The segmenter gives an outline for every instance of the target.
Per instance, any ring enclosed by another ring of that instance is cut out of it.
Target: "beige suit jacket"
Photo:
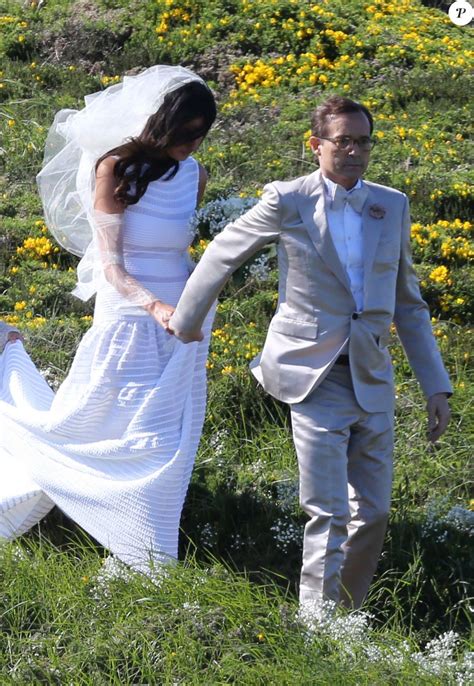
[[[362,408],[369,412],[393,410],[394,396],[392,364],[387,346],[393,321],[412,368],[426,397],[438,392],[451,392],[451,386],[433,335],[428,308],[420,294],[418,281],[413,268],[410,249],[410,219],[407,196],[394,189],[364,181],[368,188],[368,196],[363,209],[364,302],[363,311],[357,314],[347,274],[339,259],[327,225],[324,186],[320,171],[308,175],[288,182],[274,182],[266,186],[260,202],[237,220],[226,227],[209,245],[187,284],[171,321],[177,335],[198,331],[212,303],[235,269],[268,242],[278,241],[279,297],[275,315],[271,320],[263,350],[251,365],[252,372],[268,393],[287,403],[300,402],[317,387],[328,372],[345,343],[349,341],[350,366],[356,397]]]

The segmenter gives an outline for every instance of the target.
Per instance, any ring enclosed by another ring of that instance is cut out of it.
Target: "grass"
[[[3,684],[29,683],[98,685],[103,684],[213,684],[310,685],[439,684],[452,683],[419,668],[416,661],[417,645],[400,635],[396,617],[384,626],[377,622],[356,622],[350,615],[333,618],[332,627],[310,632],[298,617],[296,601],[270,579],[257,585],[214,558],[199,564],[190,555],[186,562],[149,578],[120,567],[111,576],[97,552],[84,537],[69,538],[65,551],[40,538],[8,545],[1,549],[2,579],[1,629],[3,650],[0,656],[0,674]],[[398,652],[406,657],[396,665]]]
[[[342,684],[469,684],[464,659],[470,628],[468,579],[471,551],[465,530],[442,519],[454,503],[466,506],[469,488],[464,477],[470,442],[467,428],[472,427],[469,385],[453,400],[454,422],[437,450],[429,451],[423,439],[425,422],[417,387],[401,366],[397,373],[404,392],[397,413],[396,467],[392,515],[378,573],[364,609],[371,615],[367,628],[350,615],[341,617],[334,633],[323,627],[309,633],[297,618],[297,584],[301,555],[301,536],[304,519],[297,503],[297,473],[286,408],[259,393],[247,373],[213,379],[204,434],[182,520],[180,562],[156,582],[119,568],[118,579],[100,570],[105,553],[56,510],[33,533],[1,548],[3,673],[4,683],[157,684]],[[445,672],[438,675],[439,650],[423,647],[451,630],[463,637],[456,649],[444,654]],[[459,370],[459,382],[468,378],[461,362],[463,348],[454,329],[447,333],[448,363]],[[427,508],[431,498],[436,517],[430,519]],[[252,398],[252,412],[242,410]],[[421,668],[419,655],[426,657]]]

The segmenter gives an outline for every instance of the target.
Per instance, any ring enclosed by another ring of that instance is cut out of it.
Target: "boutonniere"
[[[376,204],[369,206],[369,214],[372,218],[377,219],[383,219],[385,215],[386,211],[386,209],[380,205]]]

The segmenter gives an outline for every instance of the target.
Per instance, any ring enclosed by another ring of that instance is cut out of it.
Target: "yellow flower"
[[[429,278],[433,281],[437,283],[449,283],[448,275],[449,273],[447,267],[442,264],[431,271]]]
[[[20,254],[28,253],[32,257],[44,257],[52,253],[58,251],[58,249],[54,248],[50,240],[46,236],[40,237],[32,237],[25,239],[22,246],[17,247],[17,253]]]
[[[24,301],[19,301],[17,302],[16,302],[14,307],[15,311],[21,311],[25,309],[27,305],[28,304]]]
[[[14,325],[19,323],[19,316],[17,315],[11,314],[13,315],[7,315],[4,317],[4,321],[9,324],[13,324]]]

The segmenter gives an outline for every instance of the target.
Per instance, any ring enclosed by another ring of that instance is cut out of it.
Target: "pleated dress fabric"
[[[206,396],[206,362],[212,314],[206,320],[203,342],[185,345],[165,332],[143,309],[133,305],[107,283],[97,293],[93,324],[81,341],[67,378],[54,395],[18,341],[7,345],[0,359],[0,537],[17,537],[41,519],[55,504],[99,542],[126,563],[147,572],[151,563],[176,558],[180,517],[204,420]],[[188,224],[196,205],[198,186],[198,164],[188,157],[173,179],[153,181],[140,201],[126,210],[124,220],[124,254],[126,270],[164,302],[176,305],[189,274],[188,247],[193,237]]]

